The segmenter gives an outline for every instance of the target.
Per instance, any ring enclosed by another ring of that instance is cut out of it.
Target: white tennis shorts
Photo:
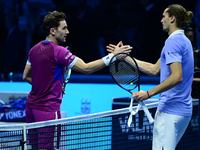
[[[162,147],[164,147],[164,150],[175,150],[175,148],[185,131],[188,125],[191,118],[190,116],[183,116],[170,114],[158,111],[157,110],[155,117],[153,133],[153,145],[152,150],[162,150]]]

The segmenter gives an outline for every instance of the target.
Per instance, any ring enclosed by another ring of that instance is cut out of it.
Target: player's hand
[[[126,46],[122,46],[120,47],[116,46],[113,52],[114,55],[121,52],[130,53],[132,48],[133,47],[128,46],[130,45],[124,45]]]
[[[106,46],[108,52],[113,53],[115,49],[116,46],[119,47],[123,46],[123,44],[121,40],[117,45],[111,44],[108,45],[110,46]]]
[[[65,88],[66,87],[62,86],[62,91],[64,95],[65,93]]]
[[[148,96],[146,91],[144,91],[140,90],[140,91],[133,93],[132,92],[132,97],[136,99],[134,100],[138,102],[148,99]]]
[[[132,47],[129,46],[131,45],[123,45],[122,41],[120,41],[117,45],[111,44],[108,45],[110,46],[106,46],[108,52],[115,54],[122,52],[129,53],[131,52]]]

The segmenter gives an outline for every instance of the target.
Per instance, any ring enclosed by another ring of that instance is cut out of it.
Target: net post
[[[22,150],[27,150],[27,146],[26,141],[27,140],[26,137],[26,125],[23,125],[23,129],[22,142],[21,140],[22,144]]]

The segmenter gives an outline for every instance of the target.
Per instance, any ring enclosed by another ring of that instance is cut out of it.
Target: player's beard
[[[66,41],[66,37],[65,36],[61,38],[60,38],[57,40],[59,44],[65,43]]]
[[[163,31],[165,32],[169,32],[169,28],[167,28],[163,26]]]

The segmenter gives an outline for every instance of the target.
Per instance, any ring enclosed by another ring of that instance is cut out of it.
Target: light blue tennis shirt
[[[191,43],[188,38],[184,35],[184,31],[182,30],[177,30],[171,34],[165,42],[165,44],[162,50],[160,60],[161,60],[160,83],[161,83],[168,78],[171,74],[170,68],[170,64],[176,62],[181,62],[182,66],[182,75],[183,81],[174,87],[160,94],[160,98],[157,110],[168,113],[178,115],[187,116],[191,116],[192,114],[192,106],[191,89],[193,78],[194,66],[193,49]]]

